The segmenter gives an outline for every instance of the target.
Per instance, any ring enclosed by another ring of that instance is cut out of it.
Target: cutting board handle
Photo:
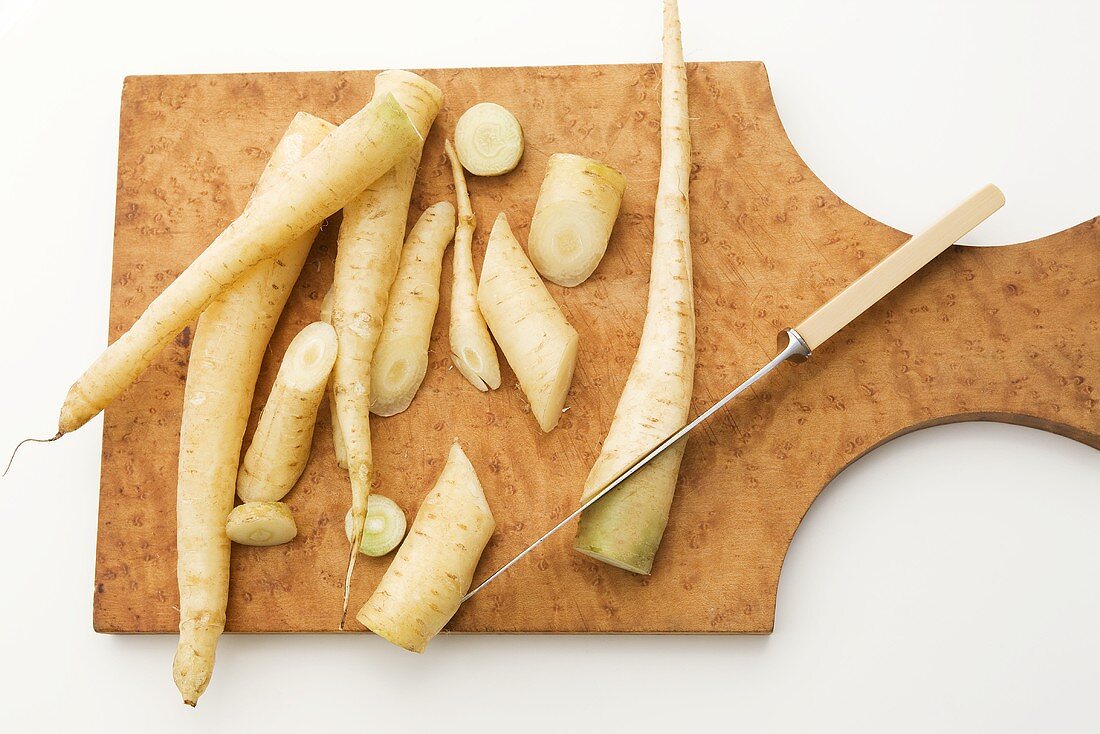
[[[922,233],[914,236],[805,319],[794,329],[810,350],[814,350],[848,324],[1004,205],[1004,194],[991,183],[975,193]]]

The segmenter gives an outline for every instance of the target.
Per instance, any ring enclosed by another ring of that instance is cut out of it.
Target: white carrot
[[[542,276],[562,286],[576,286],[588,278],[604,256],[625,189],[625,179],[619,171],[595,160],[576,155],[558,153],[550,156],[532,220],[528,245],[531,261]]]
[[[524,150],[524,141],[521,127],[517,119],[509,110],[495,103],[485,102],[474,105],[462,114],[455,126],[455,144],[459,160],[470,173],[481,176],[496,176],[509,172],[517,166]]]
[[[695,358],[695,330],[689,224],[690,139],[687,102],[687,83],[680,39],[680,27],[675,0],[665,0],[664,59],[662,74],[661,162],[654,222],[654,240],[647,311],[638,351],[606,439],[585,484],[583,502],[657,444],[685,424],[689,414]],[[667,522],[684,448],[683,440],[584,512],[573,547],[589,556],[636,573],[648,574]]]
[[[443,255],[455,232],[455,208],[444,200],[425,210],[409,234],[402,249],[399,269],[391,289],[381,335],[374,356],[371,369],[370,405],[372,412],[380,416],[390,416],[408,409],[427,372],[429,345],[439,299],[439,288]]]
[[[372,184],[345,207],[338,237],[331,322],[338,334],[339,348],[334,373],[334,387],[339,423],[346,449],[351,486],[354,539],[351,545],[345,581],[341,628],[345,619],[357,552],[363,531],[373,470],[369,420],[371,360],[381,332],[390,289],[397,272],[412,188],[423,148],[416,146],[402,157],[392,170]],[[430,82],[410,72],[384,72],[375,79],[376,90],[390,92],[405,109],[422,137],[426,136],[442,103],[442,93]]]
[[[495,528],[495,522],[476,473],[457,441],[450,449],[447,463],[435,486],[423,502],[405,540],[375,591],[357,614],[357,619],[367,628],[392,643],[419,654],[456,613],[463,597],[469,588],[480,557]]]
[[[326,391],[327,401],[329,408],[333,447],[336,460],[339,467],[344,470],[348,470],[347,455],[342,432],[340,428],[338,413],[334,392],[334,375],[330,374]],[[331,325],[332,321],[331,313],[333,292],[330,287],[322,301],[320,315],[321,320]]]
[[[574,371],[579,341],[577,333],[567,321],[512,233],[505,216],[502,212],[493,225],[486,251],[478,293],[478,302],[489,328],[512,368],[542,430],[549,433],[559,421]]]
[[[106,349],[70,389],[61,412],[58,436],[76,429],[86,423],[138,378],[166,344],[197,317],[214,299],[253,266],[282,252],[304,233],[319,224],[422,143],[422,138],[402,107],[391,95],[377,93],[370,103],[327,136],[325,140],[252,200],[246,208],[180,276],[156,297],[130,329]]]
[[[192,344],[184,397],[177,490],[177,531],[180,637],[173,667],[175,681],[186,703],[194,705],[207,686],[213,670],[217,641],[224,628],[229,576],[230,545],[225,533],[226,520],[232,508],[242,441],[249,417],[254,389],[267,344],[311,247],[317,228],[313,227],[276,258],[259,263],[214,301],[199,319]],[[317,145],[334,126],[308,114],[298,113],[279,143],[257,185],[256,196],[269,189],[285,171]]]
[[[499,364],[496,351],[477,301],[477,279],[472,258],[472,239],[476,224],[462,167],[451,142],[446,140],[445,149],[452,168],[458,211],[458,220],[453,247],[453,266],[449,329],[449,339],[452,363],[467,380],[480,391],[499,388],[501,380]]]
[[[253,440],[242,460],[237,482],[237,495],[246,502],[277,502],[288,494],[300,477],[309,459],[317,414],[337,352],[337,341],[334,329],[325,322],[316,322],[304,328],[289,345],[259,420]]]
[[[291,541],[297,534],[297,528],[291,511],[285,503],[279,502],[256,501],[242,503],[233,509],[226,520],[225,533],[228,539],[238,544],[264,547],[284,544]]]

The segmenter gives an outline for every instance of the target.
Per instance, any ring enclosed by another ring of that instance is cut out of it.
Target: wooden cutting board
[[[889,439],[925,426],[965,420],[998,420],[1042,428],[1100,447],[1100,219],[1007,249],[954,248],[846,329],[803,366],[785,366],[691,438],[668,530],[652,576],[641,578],[572,553],[572,530],[564,531],[457,613],[449,629],[464,632],[770,632],[784,554],[804,513],[824,486],[849,463]],[[478,471],[499,525],[476,576],[484,577],[571,510],[610,421],[637,346],[644,311],[658,161],[658,69],[657,65],[425,71],[447,94],[446,106],[428,139],[410,219],[436,200],[454,198],[442,146],[461,112],[477,101],[494,100],[515,111],[526,129],[527,151],[519,169],[505,177],[469,179],[479,227],[474,244],[479,256],[492,219],[503,209],[523,242],[549,153],[566,151],[601,158],[626,173],[628,188],[607,256],[591,280],[572,290],[548,286],[582,337],[577,372],[560,426],[547,436],[539,431],[507,367],[501,389],[476,393],[449,364],[446,331],[449,276],[445,275],[428,377],[409,411],[374,422],[377,490],[397,500],[411,517],[441,469],[450,442],[458,436]],[[694,169],[691,196],[698,332],[695,410],[705,408],[772,355],[778,330],[798,321],[907,237],[841,202],[804,164],[782,130],[762,63],[744,62],[689,65]],[[301,109],[340,123],[369,98],[374,72],[128,77],[123,89],[110,337],[115,340],[154,296],[240,211],[273,146],[293,114]],[[144,378],[106,411],[93,625],[102,632],[174,632],[178,623],[175,563],[175,477],[181,405],[191,330],[169,346]],[[289,496],[301,534],[281,548],[234,547],[227,628],[241,632],[335,631],[338,623],[346,550],[342,519],[349,503],[349,482],[335,462],[324,408],[312,459],[300,484]],[[274,337],[258,388],[253,421],[269,389],[280,357],[296,331],[315,319],[332,277],[336,224],[321,234]],[[352,610],[366,599],[389,561],[360,558]]]

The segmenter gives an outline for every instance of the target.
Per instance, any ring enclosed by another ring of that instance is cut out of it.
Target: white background
[[[391,731],[443,726],[455,731],[635,731],[683,729],[766,731],[1098,731],[1100,669],[1100,452],[1059,437],[1017,427],[974,424],[925,430],[884,447],[851,467],[820,497],[794,540],[780,586],[776,631],[771,637],[442,637],[420,658],[368,636],[227,637],[221,644],[215,679],[196,712],[181,706],[170,676],[174,637],[101,637],[90,630],[101,421],[57,445],[28,447],[0,490],[0,729],[7,731]],[[125,74],[408,67],[646,62],[659,58],[659,8],[656,0],[473,1],[253,3],[211,2],[0,2],[0,208],[3,241],[0,448],[29,433],[49,435],[64,390],[105,343],[119,98]],[[911,232],[986,180],[1003,186],[1009,205],[966,241],[997,245],[1043,236],[1100,214],[1100,46],[1097,2],[756,0],[752,2],[681,0],[688,60],[759,59],[766,60],[781,115],[797,148],[820,177],[847,201],[891,225]]]

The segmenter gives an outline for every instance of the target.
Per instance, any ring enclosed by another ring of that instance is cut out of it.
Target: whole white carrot
[[[582,501],[595,493],[658,443],[684,425],[689,415],[695,359],[695,328],[689,224],[690,135],[688,117],[686,71],[683,60],[676,0],[666,0],[664,7],[664,60],[662,70],[661,162],[654,222],[654,240],[647,311],[638,351],[601,452],[587,478]],[[573,547],[598,560],[641,574],[648,574],[666,525],[685,445],[682,440],[583,513]]]
[[[573,376],[579,343],[578,334],[568,322],[513,235],[505,216],[502,212],[494,223],[486,250],[478,296],[479,306],[493,335],[507,358],[530,405],[533,414],[544,433],[552,430],[558,423]]]
[[[167,342],[198,317],[213,300],[254,265],[285,250],[295,240],[345,204],[423,142],[402,106],[388,94],[376,95],[370,103],[326,137],[324,141],[251,201],[247,207],[178,278],[156,297],[130,329],[106,349],[70,389],[60,414],[58,436],[76,429],[96,415],[144,371]]]
[[[495,528],[495,522],[476,473],[457,441],[451,447],[446,465],[434,488],[423,501],[406,538],[375,591],[357,614],[357,618],[364,626],[389,641],[413,652],[422,652],[428,643],[454,615],[470,585],[480,557]]]
[[[336,333],[328,323],[317,322],[305,327],[289,345],[259,420],[254,437],[242,460],[237,482],[237,495],[246,502],[277,502],[287,495],[301,476],[309,459],[317,413],[337,352]]]
[[[439,300],[439,289],[443,255],[455,232],[455,208],[450,202],[442,201],[425,210],[409,234],[402,249],[399,269],[391,290],[382,332],[373,359],[371,371],[371,411],[380,416],[391,416],[407,409],[426,375],[430,340]]]
[[[501,380],[498,358],[484,318],[477,301],[477,279],[472,258],[472,238],[476,225],[463,170],[451,141],[446,140],[445,149],[451,165],[456,195],[458,218],[453,251],[453,266],[449,329],[449,339],[452,363],[467,380],[480,391],[499,388]]]
[[[414,145],[393,168],[345,206],[338,238],[333,290],[332,323],[338,335],[339,349],[333,377],[339,424],[346,449],[351,486],[354,537],[351,544],[345,582],[341,627],[346,616],[351,581],[365,521],[373,469],[369,419],[371,362],[381,331],[389,293],[398,268],[411,193],[423,147]],[[442,92],[430,82],[410,72],[384,72],[375,79],[376,90],[391,93],[407,112],[422,137],[426,136],[442,103]]]
[[[198,322],[192,345],[184,397],[177,490],[177,569],[180,598],[180,637],[172,672],[184,702],[194,706],[208,684],[213,670],[217,641],[225,626],[231,544],[225,534],[226,520],[232,508],[242,441],[249,417],[255,384],[267,345],[292,288],[307,257],[317,230],[314,226],[277,257],[254,266],[207,308]],[[335,126],[308,114],[298,113],[275,149],[254,193],[259,196],[276,184],[282,174],[318,144]]]

